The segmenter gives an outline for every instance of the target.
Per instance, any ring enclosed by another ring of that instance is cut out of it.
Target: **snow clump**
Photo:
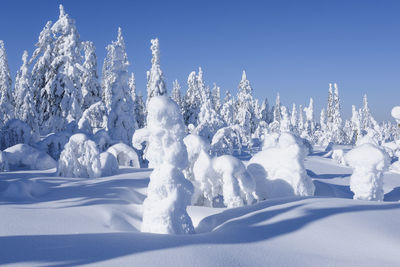
[[[108,152],[102,152],[104,153],[100,153],[100,158],[101,172],[101,176],[109,176],[113,175],[117,173],[119,168],[118,162],[114,155]]]
[[[107,152],[111,153],[117,160],[119,166],[124,166],[129,167],[140,168],[140,166],[139,159],[137,154],[133,148],[123,143],[119,143],[114,145],[107,149]]]
[[[148,103],[147,125],[146,128],[137,130],[133,136],[133,144],[137,149],[141,149],[142,143],[146,141],[147,145],[145,156],[149,161],[149,165],[154,167],[147,191],[147,197],[144,201],[143,206],[143,214],[141,231],[146,232],[166,234],[187,234],[194,233],[194,228],[191,219],[186,210],[187,206],[191,204],[191,197],[193,193],[193,186],[191,182],[185,178],[182,172],[188,165],[188,154],[183,139],[185,135],[185,128],[180,110],[176,103],[166,96],[152,96]]]
[[[32,147],[28,145],[24,144],[18,144],[4,150],[3,152],[5,155],[7,164],[8,164],[10,169],[15,170],[21,169],[38,170],[44,170],[48,169],[55,168],[57,164],[55,160],[47,154]]]
[[[100,177],[102,173],[99,152],[97,147],[95,143],[91,140],[84,134],[76,134],[71,137],[61,153],[57,168],[57,173],[59,176],[70,177],[78,177],[93,178]]]
[[[353,173],[350,179],[350,188],[354,195],[353,199],[383,201],[384,196],[383,185],[383,172],[387,170],[389,166],[389,158],[386,152],[380,148],[370,140],[364,138],[364,141],[346,154],[346,160],[353,169]]]
[[[307,152],[297,137],[290,133],[282,133],[279,138],[277,144],[273,146],[274,141],[264,150],[254,155],[249,162],[248,169],[255,179],[257,196],[261,199],[290,196],[313,196],[315,187],[311,179],[307,174],[304,165],[304,161]]]

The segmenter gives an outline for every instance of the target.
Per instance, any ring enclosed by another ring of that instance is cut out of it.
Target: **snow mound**
[[[136,131],[133,137],[133,143],[140,147],[143,141],[147,142],[147,149],[145,155],[149,161],[149,165],[155,167],[150,176],[150,180],[147,192],[147,197],[143,203],[143,217],[141,231],[145,232],[169,234],[185,234],[194,233],[194,228],[191,219],[187,213],[186,208],[190,205],[193,192],[193,186],[191,182],[185,178],[182,172],[187,166],[188,162],[188,154],[183,139],[185,135],[185,129],[181,113],[179,108],[175,102],[166,96],[154,96],[149,100],[148,105],[147,124],[146,128]]]
[[[28,180],[26,181],[13,181],[9,183],[8,182],[8,186],[1,194],[2,197],[11,199],[26,200],[32,199],[40,196],[47,192],[47,188],[38,182]]]
[[[387,170],[389,166],[389,158],[386,152],[375,145],[371,143],[363,143],[357,146],[346,154],[346,160],[353,169],[353,173],[350,179],[350,188],[353,193],[354,191],[354,199],[383,201],[384,196],[383,185],[383,172]]]
[[[9,169],[9,167],[7,159],[5,153],[2,151],[0,151],[0,171],[8,171]]]
[[[224,204],[229,208],[234,207],[238,207],[252,204],[257,198],[255,193],[256,185],[254,179],[246,169],[245,165],[241,161],[234,157],[229,155],[225,155],[220,157],[214,158],[212,161],[212,166],[216,173],[220,177],[219,180],[222,185],[222,193],[224,200]]]
[[[23,169],[38,170],[44,170],[48,169],[55,168],[57,164],[55,160],[47,154],[32,147],[26,144],[18,144],[4,150],[5,157],[10,169],[13,170]]]
[[[290,196],[312,196],[314,193],[315,187],[312,181],[307,174],[304,165],[304,160],[306,155],[306,151],[298,141],[298,139],[293,134],[287,133],[283,133],[279,138],[277,145],[274,147],[270,147],[254,155],[250,160],[248,166],[248,171],[252,174],[256,181],[256,189],[258,197],[261,199]]]
[[[183,140],[184,144],[185,144],[188,155],[188,163],[189,163],[187,167],[183,172],[186,178],[192,181],[194,180],[193,168],[201,152],[204,151],[206,154],[208,150],[209,151],[210,146],[206,140],[202,137],[196,134],[188,134]]]
[[[84,134],[76,134],[71,137],[61,153],[57,168],[57,173],[59,176],[70,177],[93,178],[100,177],[102,172],[101,168],[99,152],[95,143],[91,140]]]
[[[341,149],[334,149],[332,152],[332,159],[333,159],[339,164],[346,166],[347,164],[345,159],[345,155],[343,150]]]
[[[31,133],[31,128],[24,122],[20,120],[16,119],[11,119],[1,128],[0,133],[0,149],[5,149],[20,143],[25,144],[31,144],[34,142],[34,138]]]
[[[37,143],[37,147],[41,150],[44,151],[52,157],[53,159],[58,160],[60,157],[61,152],[64,148],[65,144],[68,143],[70,137],[71,137],[72,133],[68,131],[61,131],[53,134],[51,134],[41,141]]]
[[[137,153],[136,152],[133,148],[123,143],[119,143],[114,145],[107,149],[107,152],[111,153],[117,160],[119,166],[124,166],[129,167],[140,168],[140,165]]]
[[[114,155],[108,152],[101,152],[100,155],[101,175],[102,177],[106,176],[110,176],[115,174],[118,172],[119,166],[118,162]]]
[[[108,133],[103,129],[98,131],[93,135],[93,139],[95,143],[96,143],[98,147],[100,152],[104,152],[105,151],[111,146],[116,143],[115,142],[115,141],[113,142],[110,137]]]

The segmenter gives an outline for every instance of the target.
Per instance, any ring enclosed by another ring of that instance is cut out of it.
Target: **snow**
[[[145,129],[137,131],[140,136],[139,140],[147,140],[148,146],[147,145],[146,157],[149,161],[149,165],[154,166],[154,169],[150,176],[150,180],[147,192],[147,197],[144,201],[143,206],[143,216],[141,230],[143,232],[170,234],[189,234],[194,233],[194,230],[191,219],[187,213],[186,208],[191,203],[191,199],[193,192],[193,186],[191,182],[185,178],[182,172],[188,165],[188,155],[183,139],[185,134],[183,120],[180,110],[176,103],[166,96],[153,96],[148,103],[147,125]],[[136,133],[133,137],[134,144],[141,144],[141,141],[136,142]]]
[[[137,154],[133,148],[123,143],[119,143],[114,145],[113,145],[107,149],[107,152],[111,153],[117,160],[119,166],[128,166],[137,168],[141,168],[140,167],[139,159]]]
[[[60,158],[58,162],[57,169],[57,173],[59,176],[70,177],[78,177],[95,178],[100,177],[102,172],[101,167],[99,152],[95,143],[91,140],[84,134],[76,134],[71,137],[61,153]]]
[[[315,187],[307,174],[304,165],[304,160],[306,156],[306,150],[294,135],[289,133],[284,133],[280,135],[279,140],[275,147],[273,146],[255,154],[250,160],[248,164],[248,169],[255,179],[257,184],[256,188],[258,197],[261,199],[290,196],[313,196]]]
[[[18,144],[3,150],[3,156],[5,157],[8,167],[12,170],[24,169],[37,170],[42,170],[51,169],[56,167],[56,161],[45,153],[25,144]]]
[[[101,176],[110,176],[115,174],[118,172],[119,166],[118,162],[115,156],[109,152],[103,152],[98,156],[100,156],[101,174]]]
[[[400,121],[400,106],[397,106],[393,107],[393,108],[391,112],[392,117],[398,121],[399,123]]]
[[[5,149],[14,145],[21,143],[27,144],[31,144],[35,141],[31,133],[31,129],[27,124],[20,120],[16,119],[10,119],[0,130],[0,149]]]
[[[350,188],[353,193],[354,191],[354,199],[382,201],[384,197],[383,190],[383,172],[387,170],[389,166],[389,158],[386,152],[375,145],[371,143],[364,143],[357,146],[352,150],[346,154],[346,160],[353,169],[353,173],[350,179]]]

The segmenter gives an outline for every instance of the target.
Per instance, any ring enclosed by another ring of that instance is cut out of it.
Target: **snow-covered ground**
[[[297,197],[274,199],[260,202],[254,205],[231,209],[190,206],[188,212],[196,229],[197,234],[181,236],[141,233],[142,202],[145,198],[151,169],[122,168],[117,175],[93,179],[55,177],[55,169],[45,171],[16,171],[0,173],[0,265],[37,266],[64,266],[89,264],[99,266],[400,266],[400,230],[400,174],[388,172],[384,175],[385,202],[360,201],[352,199],[353,194],[349,188],[350,168],[339,165],[332,159],[322,157],[321,151],[306,158],[305,166],[315,185],[315,197]]]

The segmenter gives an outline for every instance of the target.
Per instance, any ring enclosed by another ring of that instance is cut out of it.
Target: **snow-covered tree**
[[[9,119],[13,118],[14,112],[13,100],[12,89],[12,82],[9,69],[7,56],[3,40],[0,40],[0,126],[5,124]]]
[[[309,106],[303,109],[306,115],[306,121],[304,127],[306,136],[311,137],[313,134],[315,126],[314,124],[313,109],[313,100],[314,99],[310,98]]]
[[[111,138],[117,140],[121,141],[126,144],[131,144],[131,139],[134,132],[137,127],[132,98],[132,94],[128,85],[128,69],[129,63],[127,57],[125,43],[122,34],[121,28],[119,27],[117,40],[107,46],[107,55],[104,61],[102,82],[103,90],[103,100],[106,105],[108,112],[107,130],[108,130]]]
[[[145,107],[141,91],[137,93],[136,88],[136,82],[134,73],[131,73],[131,75],[129,79],[128,84],[130,90],[131,96],[131,98],[133,102],[133,108],[137,125],[138,128],[143,128],[145,125],[145,116],[146,110],[145,112]]]
[[[290,123],[294,132],[297,133],[298,133],[298,117],[296,105],[297,104],[293,103],[292,108],[291,116],[290,119]]]
[[[269,106],[268,100],[269,99],[265,98],[262,103],[258,112],[258,117],[260,121],[263,121],[267,123],[270,123],[271,121],[270,107]]]
[[[181,87],[178,81],[179,80],[174,80],[173,83],[173,87],[171,93],[171,97],[178,105],[183,112],[183,101],[181,95]]]
[[[198,79],[197,75],[195,71],[194,71],[189,74],[187,82],[188,86],[184,99],[184,115],[183,113],[185,125],[186,124],[187,125],[191,124],[196,125],[196,124],[198,120],[198,115],[200,111],[201,103],[202,99],[201,94],[198,83]]]
[[[201,136],[205,138],[206,138],[210,143],[214,135],[218,130],[219,129],[225,125],[219,114],[215,111],[210,98],[205,98],[200,109],[200,112],[198,116],[198,121],[196,129],[196,132]]]
[[[233,125],[234,121],[234,101],[229,91],[226,91],[226,95],[224,99],[224,102],[221,108],[220,113],[222,118],[226,125],[231,126]]]
[[[221,107],[221,102],[220,87],[218,86],[214,83],[214,84],[213,88],[211,92],[212,92],[212,103],[215,111],[219,112],[219,111]]]
[[[349,137],[353,144],[357,141],[357,139],[362,137],[362,133],[361,122],[359,114],[354,105],[352,105],[352,111],[351,124],[351,128],[352,132],[350,137]]]
[[[15,113],[15,117],[20,120],[28,124],[35,136],[39,134],[38,123],[38,116],[35,109],[33,91],[31,85],[31,75],[29,71],[28,56],[28,52],[24,51],[22,58],[23,63],[20,69],[17,73],[15,82],[14,93]]]
[[[277,94],[274,108],[273,117],[273,121],[279,123],[280,123],[281,117],[281,107],[280,96],[278,92]]]
[[[251,133],[254,133],[257,127],[258,122],[256,113],[254,107],[254,102],[252,94],[253,90],[247,77],[245,71],[243,71],[241,80],[238,87],[238,91],[237,100],[235,106],[235,112],[236,114],[235,123],[241,125],[245,129],[249,131],[249,138],[251,137]]]
[[[152,62],[151,70],[147,71],[147,104],[153,96],[163,95],[167,94],[166,86],[164,80],[164,76],[160,66],[160,53],[159,42],[157,38],[151,40]]]
[[[289,115],[286,107],[285,106],[281,106],[281,113],[282,115],[280,125],[280,132],[286,132],[291,131]]]
[[[97,57],[95,51],[95,45],[91,42],[87,41],[82,43],[84,51],[84,55],[85,59],[83,65],[83,72],[81,76],[82,92],[82,99],[83,97],[82,106],[82,112],[88,108],[93,104],[101,100],[101,89],[98,78]]]
[[[141,149],[142,143],[147,141],[147,147],[145,157],[149,160],[150,164],[154,169],[150,176],[150,180],[147,192],[147,197],[144,201],[143,206],[143,218],[141,231],[145,232],[169,234],[187,234],[194,233],[194,230],[191,219],[187,213],[186,208],[191,202],[191,197],[193,193],[193,186],[191,182],[185,178],[182,172],[188,166],[188,154],[183,139],[185,135],[185,128],[180,110],[176,103],[166,96],[153,96],[148,103],[147,124],[146,128],[137,130],[133,138],[133,144],[136,148]]]

